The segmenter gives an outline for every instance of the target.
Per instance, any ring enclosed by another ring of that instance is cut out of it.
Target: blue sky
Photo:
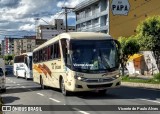
[[[53,24],[53,20],[59,18],[64,19],[64,15],[60,13],[62,13],[64,10],[60,8],[63,6],[65,6],[74,7],[83,0],[0,0],[0,40],[2,40],[5,36],[10,35],[14,36],[15,37],[21,37],[25,35],[33,35],[35,32],[35,18],[41,18],[38,22],[37,20],[37,25],[43,24],[47,24],[42,20],[44,20],[50,24]],[[68,21],[69,25],[75,25],[75,15],[74,13],[70,13],[68,16]]]

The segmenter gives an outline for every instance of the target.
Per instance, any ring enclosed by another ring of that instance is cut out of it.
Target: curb
[[[160,89],[160,84],[154,84],[140,83],[126,82],[121,82],[122,87],[123,86],[136,87],[148,88],[155,89]]]

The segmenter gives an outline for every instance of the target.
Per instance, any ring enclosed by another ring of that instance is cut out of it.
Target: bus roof
[[[24,55],[31,56],[33,55],[33,52],[25,52],[27,53],[23,53],[19,55],[15,55],[18,56]]]
[[[90,32],[69,32],[67,33],[63,33],[49,40],[33,50],[34,51],[41,49],[47,45],[49,45],[59,40],[64,38],[67,39],[72,40],[70,39],[79,40],[101,40],[112,39],[110,35],[102,33]]]

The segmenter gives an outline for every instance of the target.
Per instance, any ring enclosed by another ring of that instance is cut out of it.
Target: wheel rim
[[[16,71],[16,76],[18,79],[18,73]]]
[[[61,85],[61,89],[63,94],[67,93],[65,91],[65,87],[63,79],[62,78]]]

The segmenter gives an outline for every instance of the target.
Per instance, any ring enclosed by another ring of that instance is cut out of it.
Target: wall
[[[114,15],[113,16],[112,11],[110,7],[110,35],[114,37],[115,38],[119,38],[117,37],[123,36],[127,37],[135,34],[137,32],[135,31],[138,24],[147,18],[147,17],[156,15],[160,15],[160,0],[128,0],[130,5],[130,9],[128,15],[124,16],[125,15]],[[112,0],[110,0],[110,5],[111,7]]]

